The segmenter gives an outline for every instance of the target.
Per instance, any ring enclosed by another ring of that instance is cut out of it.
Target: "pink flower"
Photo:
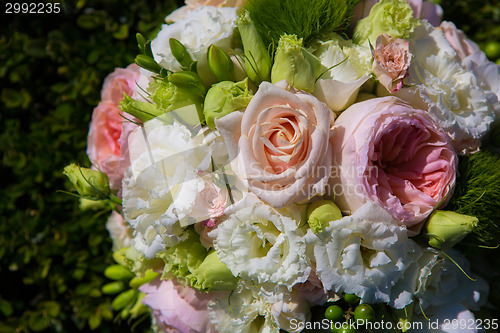
[[[486,55],[482,52],[477,44],[471,40],[467,38],[464,32],[456,27],[454,23],[445,21],[443,21],[439,27],[443,32],[445,37],[450,44],[457,53],[458,56],[464,65],[464,59],[466,63],[468,59],[473,58],[472,61],[477,64],[480,65],[488,62]]]
[[[378,203],[409,228],[414,227],[410,234],[417,234],[421,227],[421,222],[437,207],[445,204],[455,185],[457,157],[445,134],[433,121],[425,111],[415,109],[401,99],[392,97],[376,98],[354,104],[340,115],[335,124],[332,140],[334,156],[331,189],[334,193],[336,202],[341,209],[352,213],[369,200]]]
[[[207,307],[210,300],[222,293],[208,292],[202,292],[190,287],[184,287],[173,280],[161,280],[157,279],[140,287],[140,291],[146,294],[142,301],[143,303],[152,308],[156,320],[160,327],[172,332],[191,333],[215,333],[216,331],[209,321],[208,311]]]
[[[123,97],[124,92],[131,96],[134,93],[135,81],[139,76],[139,69],[137,65],[133,64],[124,69],[120,67],[106,77],[101,94],[102,100],[94,110],[88,136],[87,149],[87,153],[92,163],[109,177],[111,189],[118,190],[121,188],[121,182],[124,172],[130,163],[128,159],[128,146],[127,142],[128,135],[136,126],[127,121],[121,116],[122,112],[119,108],[119,104]],[[133,119],[130,115],[125,114],[126,118]]]
[[[214,227],[215,223],[214,219],[223,215],[225,209],[229,204],[229,195],[226,188],[221,188],[213,183],[211,179],[213,175],[209,174],[204,177],[204,186],[202,190],[197,193],[194,206],[189,215],[192,218],[196,219],[197,223],[206,220],[205,224],[210,227]]]
[[[314,196],[324,194],[331,167],[331,147],[329,140],[334,115],[325,104],[308,94],[287,86],[286,80],[274,85],[268,82],[263,82],[244,112],[234,112],[215,121],[225,140],[235,173],[243,180],[251,191],[274,207],[282,207],[287,204],[303,202]]]
[[[397,38],[393,38],[386,34],[382,34],[377,38],[375,48],[371,51],[374,58],[372,68],[373,72],[381,84],[391,93],[393,93],[401,89],[403,84],[403,79],[408,75],[408,71],[412,55],[409,51],[409,42],[403,39]]]

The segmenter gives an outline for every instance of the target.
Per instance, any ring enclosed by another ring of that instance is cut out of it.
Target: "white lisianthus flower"
[[[470,272],[469,268],[470,264],[458,251],[454,250],[447,251],[447,254],[451,256],[456,262],[474,281],[470,280],[460,269],[457,265],[433,248],[429,248],[423,251],[422,257],[418,260],[418,265],[421,269],[418,275],[417,288],[415,294],[425,311],[431,313],[439,311],[440,308],[455,304],[464,304],[468,309],[477,310],[486,303],[489,288],[487,282],[478,276]]]
[[[221,262],[227,265],[233,274],[247,280],[251,280],[258,284],[267,283],[282,284],[290,288],[297,283],[305,282],[309,276],[310,270],[305,253],[306,247],[303,230],[299,229],[299,222],[287,216],[282,215],[276,210],[261,202],[246,206],[230,215],[228,219],[220,224],[212,234],[216,235],[214,246]]]
[[[225,50],[231,49],[231,41],[237,17],[237,8],[229,7],[219,8],[211,6],[201,6],[187,13],[186,17],[170,25],[164,24],[161,30],[151,44],[152,51],[155,59],[162,67],[174,71],[180,71],[180,65],[171,53],[169,42],[170,38],[174,38],[180,41],[187,49],[194,61],[198,61],[198,73],[205,83],[210,82],[211,78],[211,73],[208,67],[207,57],[208,47],[213,44]]]
[[[296,290],[289,291],[285,286],[278,286],[274,289],[259,288],[253,284],[241,281],[229,298],[214,299],[209,305],[209,315],[212,323],[220,333],[250,333],[259,332],[266,333],[277,332],[281,329],[291,333],[299,332],[310,316],[309,309],[309,303],[305,300],[301,298]]]
[[[350,41],[345,40],[338,35],[332,34],[332,39],[326,42],[321,42],[314,53],[320,60],[322,65],[328,70],[320,76],[315,85],[315,89],[313,95],[326,104],[331,109],[336,112],[344,110],[354,102],[362,85],[370,78],[371,71],[370,67],[372,58],[369,48],[354,44]]]
[[[183,234],[182,221],[186,224],[192,222],[186,222],[195,204],[197,195],[205,186],[205,182],[201,175],[205,171],[210,170],[211,164],[211,147],[203,143],[201,136],[192,137],[190,131],[185,127],[177,123],[166,125],[160,120],[156,118],[133,131],[129,138],[129,144],[131,164],[125,175],[123,182],[123,209],[125,218],[134,230],[134,247],[149,258],[159,251],[178,243]]]
[[[479,149],[481,138],[485,135],[494,119],[495,115],[490,98],[479,84],[473,72],[467,70],[463,67],[460,59],[454,49],[447,40],[442,30],[433,28],[428,22],[423,21],[421,25],[416,28],[410,39],[410,51],[413,55],[412,63],[406,83],[415,87],[408,89],[403,89],[396,95],[411,103],[417,103],[418,96],[425,103],[423,107],[427,109],[432,118],[449,136],[457,153],[466,154],[474,152]]]
[[[407,286],[402,279],[406,270],[417,260],[421,252],[419,246],[413,241],[407,237],[407,229],[399,224],[388,212],[374,203],[368,202],[360,208],[352,215],[330,223],[322,232],[315,234],[310,231],[307,235],[308,242],[313,247],[314,257],[316,261],[316,271],[325,288],[337,292],[341,291],[358,295],[366,303],[390,303],[393,307],[402,308],[411,303],[414,286],[410,280]],[[398,288],[392,288],[399,282]],[[400,294],[395,294],[396,289]]]

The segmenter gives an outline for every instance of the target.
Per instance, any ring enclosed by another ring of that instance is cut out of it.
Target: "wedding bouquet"
[[[500,162],[494,151],[500,137],[494,120],[500,115],[500,66],[488,60],[482,51],[450,22],[441,22],[442,8],[423,0],[288,0],[206,1],[186,0],[186,5],[169,15],[157,36],[150,42],[138,33],[139,55],[131,66],[117,69],[105,79],[100,103],[94,110],[88,138],[88,154],[93,166],[92,170],[71,165],[64,170],[76,187],[84,205],[114,208],[108,222],[116,263],[104,272],[112,281],[102,291],[117,295],[112,305],[125,318],[151,313],[155,332],[225,332],[374,331],[473,331],[499,328],[497,319],[477,319],[473,313],[488,303],[488,283],[470,270],[470,263],[456,247],[466,236],[480,245],[497,245],[500,225]]]

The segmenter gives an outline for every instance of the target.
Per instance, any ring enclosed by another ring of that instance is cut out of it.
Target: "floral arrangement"
[[[441,330],[495,328],[499,324],[495,318],[479,322],[472,313],[488,303],[488,283],[471,271],[469,261],[457,248],[465,238],[480,245],[495,246],[500,234],[500,160],[496,152],[499,135],[495,122],[500,112],[500,66],[487,60],[485,54],[451,22],[441,22],[442,9],[437,5],[421,0],[304,0],[186,1],[186,5],[169,15],[155,39],[148,41],[138,33],[139,55],[131,66],[117,69],[105,79],[100,103],[94,110],[88,138],[88,153],[93,169],[70,165],[65,170],[86,207],[112,207],[108,225],[117,264],[109,267],[104,274],[114,281],[105,286],[104,293],[117,294],[112,305],[125,318],[151,313],[154,332],[274,332],[374,330],[396,328],[404,332],[410,329]]]

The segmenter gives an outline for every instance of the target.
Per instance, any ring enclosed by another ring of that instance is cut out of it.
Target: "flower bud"
[[[115,311],[120,310],[132,304],[136,299],[139,293],[137,290],[131,289],[126,291],[125,291],[120,294],[112,301],[111,306]]]
[[[82,168],[74,164],[70,164],[64,168],[63,172],[73,184],[80,196],[86,199],[95,200],[99,200],[108,199],[111,193],[109,185],[109,179],[105,174],[99,171],[86,168]]]
[[[120,105],[120,109],[125,112],[133,116],[143,122],[145,122],[161,115],[167,111],[159,109],[153,104],[146,102],[134,100],[133,98],[124,93],[124,97]]]
[[[211,45],[208,50],[207,56],[208,60],[208,64],[211,71],[217,78],[220,81],[235,81],[235,76],[234,65],[231,59],[225,51],[215,45]]]
[[[138,44],[138,47],[141,53],[144,54],[145,52],[145,45],[147,41],[141,33],[137,33],[136,35],[136,39]]]
[[[478,219],[475,217],[461,214],[451,211],[435,210],[430,216],[425,227],[425,232],[429,237],[429,245],[437,249],[445,251],[451,248],[458,243],[475,228],[477,227]]]
[[[113,265],[109,266],[105,269],[104,274],[107,278],[114,280],[125,280],[134,277],[134,274],[127,268],[123,266],[119,265]]]
[[[195,278],[194,287],[201,290],[212,291],[224,291],[233,290],[236,286],[238,280],[230,271],[225,264],[221,263],[215,251],[212,251],[206,256],[204,260],[195,272]]]
[[[247,75],[254,84],[259,85],[261,81],[270,81],[270,74],[272,63],[271,58],[265,45],[253,22],[250,17],[249,13],[246,12],[241,15],[237,21],[237,25],[239,30],[243,45],[245,56],[245,67]]]
[[[104,294],[111,295],[116,294],[122,291],[123,291],[125,285],[124,284],[122,281],[115,281],[106,284],[102,287],[102,291]]]
[[[330,222],[338,220],[342,218],[341,210],[336,206],[334,202],[329,200],[320,200],[310,204],[307,210],[308,223],[312,231],[315,233],[321,232],[324,228],[328,227]]]
[[[216,118],[220,118],[236,110],[244,109],[248,104],[252,98],[253,94],[249,91],[248,84],[248,77],[243,80],[236,83],[229,81],[223,81],[212,86],[207,93],[205,99],[203,113],[209,128],[214,129],[215,125],[214,121]]]
[[[137,277],[137,276],[131,279],[129,283],[130,287],[136,289],[142,285],[150,282],[156,278],[159,274],[159,273],[152,270],[153,269],[148,269],[145,273],[143,277]]]
[[[279,41],[271,74],[271,81],[273,84],[285,79],[291,86],[313,93],[316,79],[321,75],[322,66],[319,59],[307,51],[303,46],[303,39],[299,38],[295,35],[282,35]]]
[[[135,63],[139,66],[145,69],[154,73],[160,73],[162,67],[151,57],[143,54],[139,54],[135,59]]]
[[[169,75],[167,80],[157,80],[151,83],[148,90],[152,93],[151,97],[154,103],[160,108],[167,112],[183,108],[190,105],[194,105],[196,107],[197,117],[194,122],[199,124],[204,119],[202,106],[205,95],[205,89],[201,80],[197,74],[193,72],[189,72],[185,71]]]
[[[142,303],[143,298],[147,295],[143,293],[140,293],[134,305],[130,310],[130,314],[131,318],[137,318],[142,314],[148,312],[149,312],[149,307]]]
[[[181,42],[174,38],[170,38],[169,43],[171,51],[172,54],[179,63],[183,69],[189,69],[193,61],[189,53],[186,48]]]

